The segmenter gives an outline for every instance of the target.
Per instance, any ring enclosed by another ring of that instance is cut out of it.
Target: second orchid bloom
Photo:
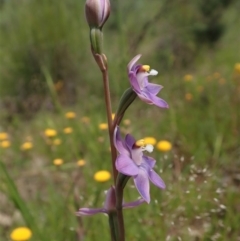
[[[134,180],[135,185],[139,193],[148,204],[150,201],[150,193],[149,180],[160,189],[164,189],[165,185],[163,181],[157,173],[152,169],[155,165],[156,161],[152,158],[143,154],[143,151],[151,152],[153,149],[153,145],[148,145],[144,146],[141,142],[136,141],[130,134],[127,134],[124,140],[121,137],[119,127],[116,127],[114,134],[114,143],[117,150],[119,154],[116,160],[116,169],[121,173],[127,176],[132,176]]]

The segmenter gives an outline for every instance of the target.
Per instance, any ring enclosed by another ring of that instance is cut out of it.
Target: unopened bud
[[[87,21],[91,29],[92,28],[97,28],[101,29],[108,18],[110,14],[110,4],[109,0],[87,0],[85,6],[85,13]]]

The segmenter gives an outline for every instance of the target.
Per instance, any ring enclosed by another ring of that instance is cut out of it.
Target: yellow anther
[[[145,143],[144,139],[139,139],[141,140],[136,141],[135,145],[138,147],[141,147],[145,145]]]
[[[148,65],[144,65],[140,68],[144,71],[149,72],[150,68],[150,66]]]

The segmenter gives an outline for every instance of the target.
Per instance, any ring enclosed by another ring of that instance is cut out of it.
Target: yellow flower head
[[[132,122],[128,119],[124,119],[126,120],[123,120],[124,125],[130,125],[131,123]]]
[[[111,173],[110,172],[105,170],[103,170],[96,172],[94,175],[94,180],[98,182],[104,182],[108,181],[111,177]]]
[[[85,116],[81,118],[81,121],[84,123],[88,124],[90,122],[90,118]]]
[[[172,149],[172,145],[169,141],[163,140],[161,142],[160,140],[157,144],[157,146],[156,146],[159,151],[166,152],[170,151]]]
[[[190,82],[193,80],[193,76],[189,74],[185,75],[183,79],[185,80],[183,81]]]
[[[193,97],[194,96],[190,93],[186,93],[185,95],[185,99],[188,101],[191,101]]]
[[[153,137],[145,137],[144,140],[145,145],[149,144],[154,145],[156,144],[157,140]]]
[[[197,90],[200,94],[204,89],[204,87],[200,85],[198,87],[197,85]]]
[[[99,128],[100,130],[104,130],[108,129],[108,124],[106,123],[101,123],[100,125],[99,123]]]
[[[0,142],[0,147],[5,148],[7,148],[11,146],[11,142],[7,140],[3,140],[5,141]]]
[[[53,160],[53,164],[56,166],[61,166],[63,164],[63,160],[59,158]]]
[[[240,63],[236,63],[234,67],[234,69],[236,73],[240,74]]]
[[[30,229],[26,227],[19,227],[15,229],[11,232],[10,236],[13,241],[26,241],[30,239],[32,235],[32,233]]]
[[[33,146],[32,142],[28,142],[30,141],[26,142],[22,144],[20,149],[23,150],[28,150],[32,148]]]
[[[56,146],[61,144],[62,143],[61,139],[57,138],[53,140],[52,144]]]
[[[6,132],[0,132],[0,141],[8,139],[9,136],[8,135]]]
[[[44,132],[45,136],[49,137],[53,137],[57,135],[57,131],[53,129],[48,128],[48,130],[47,128]]]
[[[67,112],[66,114],[65,112],[65,117],[68,119],[72,119],[76,118],[76,113],[74,112]]]
[[[66,134],[69,134],[73,132],[73,129],[71,127],[68,127],[64,128],[63,132]]]
[[[77,166],[81,166],[80,167],[85,165],[86,161],[85,163],[85,160],[81,160],[83,159],[77,161]]]
[[[220,73],[216,72],[213,74],[213,76],[216,80],[217,79],[221,77]]]

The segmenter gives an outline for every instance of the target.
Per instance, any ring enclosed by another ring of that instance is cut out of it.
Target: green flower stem
[[[117,213],[115,212],[111,212],[108,214],[109,218],[109,224],[111,235],[111,240],[114,241],[120,241],[118,224],[118,220]]]
[[[116,184],[117,174],[118,173],[115,166],[115,162],[117,155],[116,149],[113,142],[113,133],[114,131],[112,121],[112,114],[111,101],[109,85],[108,71],[107,68],[104,70],[102,70],[102,74],[104,86],[104,92],[106,108],[107,113],[108,127],[110,142],[111,151],[112,163],[112,169],[114,180],[114,184]]]

